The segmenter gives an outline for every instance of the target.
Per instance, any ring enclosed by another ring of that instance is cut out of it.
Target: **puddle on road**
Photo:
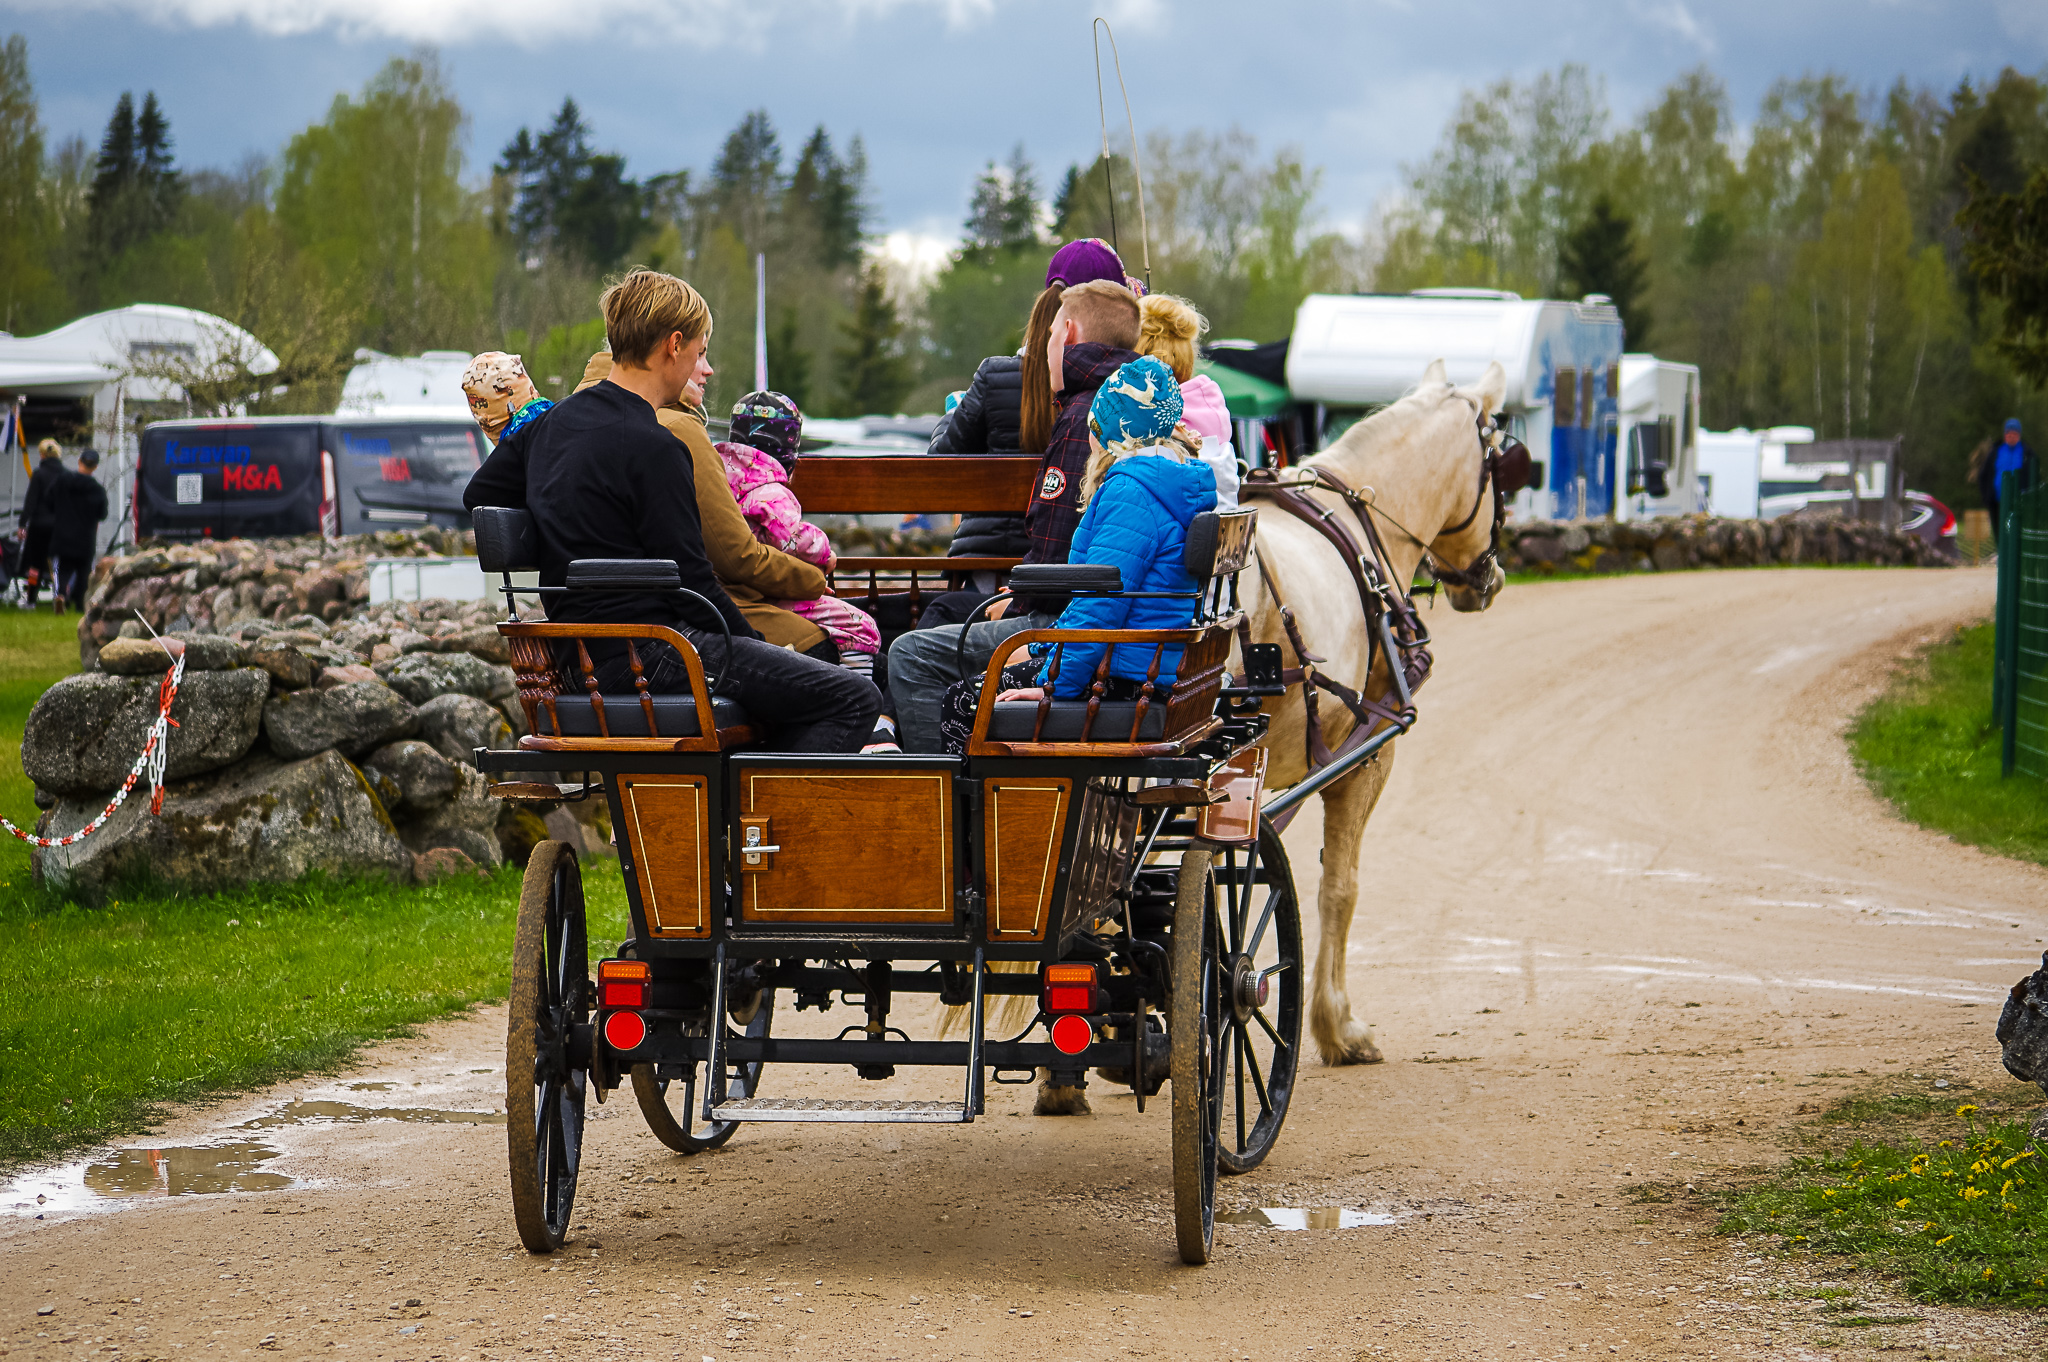
[[[0,1212],[17,1219],[45,1218],[51,1215],[110,1209],[139,1200],[175,1196],[284,1190],[300,1184],[292,1176],[264,1170],[261,1165],[285,1152],[258,1140],[242,1140],[200,1146],[117,1149],[95,1158],[20,1176],[0,1190]],[[233,1128],[237,1130],[381,1121],[476,1124],[504,1124],[503,1113],[404,1107],[368,1107],[332,1100],[297,1100]],[[350,1084],[352,1090],[389,1090],[395,1084]]]
[[[276,1111],[243,1123],[238,1129],[256,1129],[289,1125],[329,1123],[356,1123],[379,1120],[411,1122],[477,1124],[504,1124],[503,1113],[425,1108],[371,1108],[338,1101],[292,1101]]]
[[[1284,1230],[1340,1229],[1393,1225],[1399,1220],[1394,1214],[1368,1212],[1339,1207],[1296,1208],[1267,1207],[1216,1215],[1218,1223]]]
[[[105,1208],[113,1204],[171,1196],[280,1190],[297,1185],[291,1176],[262,1170],[261,1164],[282,1155],[280,1150],[258,1142],[241,1141],[209,1146],[119,1149],[93,1160],[17,1177],[0,1196],[0,1205],[14,1218],[39,1218],[53,1214]]]

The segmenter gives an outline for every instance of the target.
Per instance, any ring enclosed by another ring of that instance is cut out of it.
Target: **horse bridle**
[[[1481,410],[1474,419],[1482,455],[1474,501],[1468,513],[1458,522],[1439,531],[1437,538],[1460,533],[1476,519],[1489,486],[1493,494],[1493,522],[1486,547],[1463,569],[1445,566],[1428,543],[1421,545],[1433,579],[1438,583],[1480,591],[1491,585],[1498,560],[1500,532],[1506,521],[1507,498],[1527,484],[1529,457],[1526,447],[1501,430],[1490,415]],[[1506,485],[1512,478],[1517,484],[1510,490]]]

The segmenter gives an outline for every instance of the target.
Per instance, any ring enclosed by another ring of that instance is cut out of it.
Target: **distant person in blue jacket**
[[[2032,454],[2021,439],[2022,425],[2017,417],[2006,421],[2002,440],[1983,460],[1978,472],[1979,490],[1985,505],[1990,513],[1995,532],[2000,523],[2000,507],[2002,498],[2010,493],[2030,490],[2035,486],[2036,476]]]
[[[1183,563],[1189,526],[1195,516],[1217,506],[1215,475],[1199,457],[1200,437],[1179,428],[1183,402],[1172,372],[1163,361],[1148,355],[1123,364],[1101,385],[1088,411],[1091,454],[1080,491],[1086,509],[1071,541],[1068,562],[1117,567],[1126,591],[1194,593],[1199,586]],[[1054,677],[1051,644],[1034,645],[1038,658],[1004,668],[998,701],[1038,701],[1049,683],[1055,700],[1080,700],[1088,694],[1107,644],[1075,642],[1064,645]],[[1160,598],[1077,597],[1059,615],[1055,628],[1156,630],[1188,628],[1199,602],[1191,595]],[[941,731],[946,751],[963,754],[980,696],[981,677],[950,685],[942,702]],[[1153,660],[1152,645],[1118,644],[1110,661],[1105,701],[1137,699]],[[1176,675],[1182,650],[1168,647],[1161,658],[1155,693],[1162,698]]]

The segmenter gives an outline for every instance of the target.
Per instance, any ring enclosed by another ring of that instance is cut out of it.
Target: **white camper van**
[[[392,356],[362,348],[356,352],[357,363],[345,381],[337,413],[345,417],[393,417],[468,420],[472,419],[460,378],[473,357],[468,351],[430,350],[416,356]]]
[[[1296,402],[1318,404],[1319,425],[1332,425],[1355,413],[1394,401],[1417,382],[1430,361],[1442,357],[1455,384],[1475,383],[1490,361],[1500,361],[1508,375],[1504,404],[1512,432],[1545,470],[1539,486],[1520,492],[1512,506],[1516,517],[1568,519],[1609,516],[1616,503],[1615,457],[1619,434],[1623,331],[1618,311],[1600,294],[1578,303],[1523,299],[1509,291],[1431,288],[1408,295],[1310,295],[1298,309],[1287,360],[1287,384]]]
[[[1757,518],[1759,481],[1765,433],[1741,428],[1726,432],[1700,431],[1696,459],[1699,508],[1714,516],[1748,519]]]
[[[1697,366],[1663,360],[1649,354],[1626,354],[1621,362],[1620,432],[1614,477],[1619,491],[1613,510],[1617,520],[1689,514],[1701,509],[1697,478],[1700,379]]]

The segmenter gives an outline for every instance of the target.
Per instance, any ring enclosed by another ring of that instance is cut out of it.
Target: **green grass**
[[[1896,678],[1889,690],[1860,715],[1848,735],[1852,754],[1871,785],[1907,819],[1988,851],[2048,865],[2048,782],[2000,775],[2000,733],[1991,715],[1992,627],[1987,623],[1963,627]]]
[[[1932,1131],[1871,1143],[1859,1138],[1845,1149],[1800,1159],[1763,1184],[1734,1194],[1718,1227],[1723,1234],[1770,1235],[1786,1250],[1848,1257],[1856,1266],[1896,1275],[1910,1295],[1931,1302],[2034,1308],[2048,1305],[2048,1169],[2029,1145],[2024,1120],[1984,1119],[1977,1105],[1965,1104]],[[1905,1114],[1877,1100],[1860,1116],[1846,1104],[1829,1115],[1838,1122]]]
[[[415,887],[314,877],[292,885],[255,885],[211,895],[157,886],[131,886],[98,905],[71,902],[31,884],[27,845],[6,836],[0,860],[0,997],[0,1167],[38,1160],[149,1128],[164,1103],[207,1098],[338,1065],[364,1045],[504,994],[521,870]],[[47,685],[78,667],[73,618],[0,613],[0,811],[24,827],[37,815],[17,750],[25,715]],[[626,933],[624,891],[615,861],[585,866],[593,951],[601,953]]]
[[[34,703],[53,681],[78,670],[77,616],[54,617],[48,611],[30,612],[0,607],[0,812],[18,826],[31,830],[39,813],[33,805],[33,787],[22,771],[19,752],[24,721]],[[25,883],[29,868],[28,846],[12,836],[0,836],[0,895]]]

